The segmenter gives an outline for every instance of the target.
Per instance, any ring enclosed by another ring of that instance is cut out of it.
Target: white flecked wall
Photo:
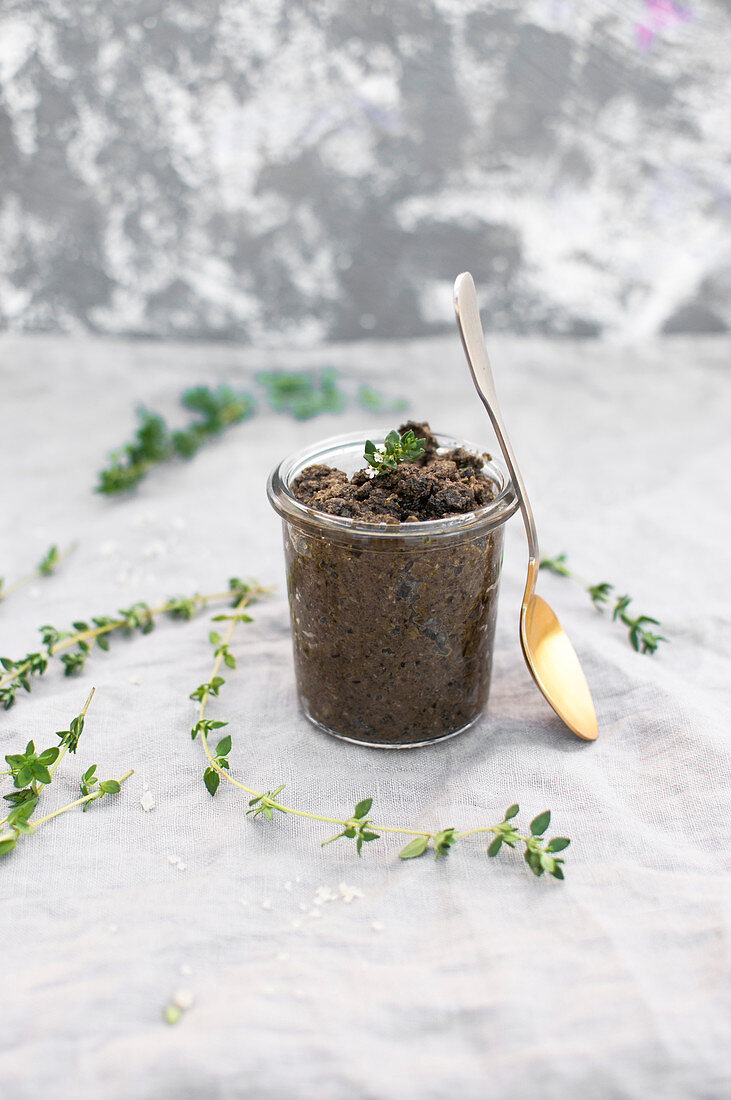
[[[98,332],[298,344],[363,336],[400,337],[452,329],[451,283],[458,270],[470,268],[482,289],[486,321],[493,330],[639,338],[659,332],[724,330],[730,323],[728,62],[729,6],[719,0],[386,0],[7,0],[0,6],[0,325],[13,329]]]

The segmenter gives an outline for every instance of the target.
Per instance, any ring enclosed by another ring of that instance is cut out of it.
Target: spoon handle
[[[528,586],[534,588],[539,559],[539,550],[534,517],[523,479],[507,434],[500,410],[482,328],[474,282],[470,273],[463,273],[457,277],[454,290],[455,311],[462,342],[474,384],[491,420],[517,494],[526,530],[529,552],[529,564]]]

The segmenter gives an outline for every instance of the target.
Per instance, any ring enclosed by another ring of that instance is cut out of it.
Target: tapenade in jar
[[[364,468],[365,437],[359,433],[330,439],[284,460],[271,475],[268,487],[269,500],[282,518],[297,688],[303,711],[322,730],[358,744],[392,747],[420,746],[453,736],[469,727],[485,708],[489,692],[504,525],[517,509],[516,496],[502,467],[471,445],[431,432],[427,424],[409,423],[400,427],[425,440],[425,451],[417,460],[400,463],[394,471],[376,475]],[[372,438],[381,446],[386,433]]]

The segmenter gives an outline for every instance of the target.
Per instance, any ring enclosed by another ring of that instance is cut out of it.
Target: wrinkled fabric
[[[0,340],[0,432],[4,456],[0,570],[9,584],[54,544],[80,543],[54,577],[39,579],[0,603],[0,653],[16,657],[37,645],[37,629],[180,593],[220,591],[234,574],[277,586],[233,639],[238,666],[206,713],[230,724],[232,775],[259,791],[284,783],[288,804],[333,817],[348,816],[360,798],[372,797],[375,822],[432,829],[494,823],[516,801],[521,826],[547,807],[553,814],[549,835],[569,835],[564,882],[533,878],[517,851],[488,860],[484,836],[458,842],[445,859],[397,860],[404,839],[386,834],[357,857],[352,841],[321,845],[337,828],[300,818],[246,818],[247,796],[224,783],[213,800],[202,785],[203,752],[188,733],[196,712],[188,694],[211,674],[210,612],[184,624],[161,620],[147,637],[112,638],[109,654],[95,651],[78,679],[51,670],[0,719],[2,754],[51,745],[96,686],[78,754],[64,759],[37,815],[77,797],[80,774],[93,762],[104,779],[136,769],[119,794],[51,821],[0,861],[4,1006],[0,1066],[5,1098],[295,1098],[395,1100],[701,1097],[728,1096],[729,602],[722,563],[728,547],[729,392],[727,339],[665,340],[635,350],[598,344],[500,338],[490,345],[503,409],[533,502],[544,552],[566,552],[577,573],[633,595],[632,610],[656,616],[669,640],[653,658],[634,653],[625,634],[570,581],[541,573],[540,587],[576,645],[595,698],[601,736],[593,746],[570,736],[534,688],[521,657],[516,630],[527,555],[519,516],[508,524],[490,710],[466,735],[426,749],[396,752],[353,747],[316,732],[299,712],[295,695],[279,521],[265,499],[265,477],[282,456],[328,435],[395,425],[351,404],[345,413],[299,422],[265,409],[205,448],[193,460],[159,467],[129,499],[104,499],[91,491],[107,453],[132,435],[138,403],[183,422],[177,398],[186,385],[223,382],[256,392],[256,369],[337,367],[350,394],[360,382],[410,400],[409,415],[496,451],[488,421],[471,387],[457,339],[352,344],[298,352],[7,335]],[[163,1023],[162,1011],[174,995],[194,1001],[175,1027]]]

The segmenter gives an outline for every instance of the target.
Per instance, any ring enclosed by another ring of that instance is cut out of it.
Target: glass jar
[[[271,504],[282,518],[297,689],[304,714],[323,731],[356,744],[387,747],[417,747],[457,735],[475,722],[486,706],[490,682],[504,527],[519,505],[505,468],[491,459],[483,468],[496,487],[495,500],[473,512],[422,522],[373,523],[319,512],[295,499],[290,486],[307,466],[323,464],[341,469],[349,476],[364,466],[365,437],[359,433],[331,438],[286,458],[270,475],[267,492]],[[458,446],[479,455],[479,447],[442,435],[436,435],[440,453]],[[381,447],[385,433],[370,436]]]

